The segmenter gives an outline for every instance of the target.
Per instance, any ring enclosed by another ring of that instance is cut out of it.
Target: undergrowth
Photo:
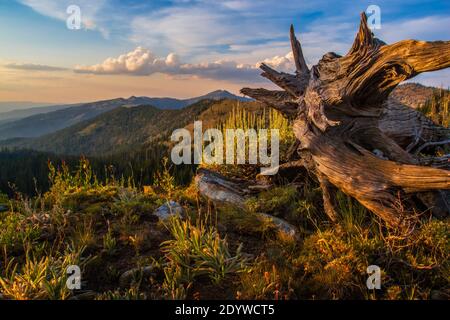
[[[450,249],[448,220],[422,220],[411,235],[402,236],[386,228],[358,203],[340,192],[336,198],[340,219],[338,224],[328,223],[322,207],[320,190],[314,182],[305,180],[294,185],[286,185],[263,192],[247,201],[244,208],[215,205],[200,196],[193,183],[187,187],[176,186],[166,162],[154,185],[142,189],[126,179],[99,182],[92,172],[88,161],[82,158],[77,170],[72,172],[63,164],[59,169],[49,163],[51,187],[48,192],[31,199],[18,194],[12,199],[0,198],[7,211],[0,213],[0,299],[68,299],[88,294],[93,299],[363,299],[449,299]],[[176,201],[183,207],[184,215],[161,222],[153,213],[158,207],[167,205],[168,201]],[[269,214],[285,220],[298,230],[298,238],[284,237],[271,219],[262,218],[260,213]],[[82,290],[69,290],[66,285],[69,265],[78,265],[82,272]],[[366,285],[367,269],[372,264],[381,268],[381,290],[369,290]],[[126,271],[144,269],[125,284],[121,284]]]

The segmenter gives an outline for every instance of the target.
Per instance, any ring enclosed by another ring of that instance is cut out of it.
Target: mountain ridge
[[[167,138],[168,130],[184,127],[190,121],[191,123],[195,119],[202,119],[206,125],[208,121],[213,122],[222,117],[236,105],[236,99],[206,100],[204,99],[180,109],[160,109],[155,106],[143,103],[148,102],[148,97],[132,97],[127,99],[121,98],[93,103],[91,103],[89,117],[84,114],[78,114],[78,118],[69,126],[44,134],[38,137],[19,138],[15,137],[0,142],[0,147],[31,149],[46,152],[71,155],[96,155],[110,154],[115,151],[138,147],[156,140],[163,135]],[[420,107],[437,88],[423,86],[412,83],[401,86],[400,90],[393,92],[390,97],[414,108]],[[215,91],[210,94],[214,98],[229,94],[232,98],[236,96],[224,91]],[[51,113],[52,115],[65,114],[69,113],[73,110],[81,110],[74,108],[70,108]],[[200,115],[199,110],[209,110],[210,115],[203,120]],[[256,102],[243,101],[241,107],[247,108]],[[36,129],[24,121],[28,129]],[[415,98],[415,94],[421,96]]]
[[[162,109],[147,105],[142,105],[131,108],[124,106],[119,107],[93,118],[55,132],[36,138],[17,138],[3,141],[0,145],[8,148],[27,149],[64,155],[104,156],[139,148],[145,145],[149,145],[161,142],[165,143],[173,130],[186,127],[195,120],[205,120],[205,125],[229,113],[236,104],[236,100],[223,99],[221,100],[201,100],[187,107],[178,110]],[[260,104],[254,102],[242,102],[244,107],[252,107]]]
[[[155,98],[130,96],[130,98],[118,98],[87,103],[83,104],[69,105],[65,109],[63,105],[57,106],[55,111],[55,106],[51,106],[46,109],[51,111],[36,114],[11,121],[5,121],[0,117],[0,141],[15,138],[34,138],[55,132],[86,120],[92,119],[101,114],[122,106],[129,107],[133,107],[141,105],[150,105],[163,110],[172,110],[181,109],[202,100],[210,100],[231,99],[241,101],[251,101],[251,99],[238,96],[224,90],[216,90],[205,95],[187,99],[165,98]],[[17,111],[16,116],[21,112]]]

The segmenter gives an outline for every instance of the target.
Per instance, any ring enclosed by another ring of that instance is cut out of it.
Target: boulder
[[[78,301],[85,300],[93,300],[97,297],[97,293],[93,291],[86,291],[86,292],[78,294],[74,296],[69,298],[68,300],[80,300]]]
[[[296,227],[292,225],[286,221],[277,217],[272,216],[264,213],[257,213],[257,215],[263,218],[272,220],[273,223],[280,233],[286,235],[295,239],[299,239],[299,233]]]
[[[139,268],[135,268],[127,271],[122,274],[119,279],[119,285],[121,289],[125,289],[130,287],[131,284],[135,281],[139,279],[144,279],[154,275],[154,270],[152,266],[146,266],[148,267]]]
[[[245,200],[244,193],[240,185],[232,181],[227,180],[221,175],[206,169],[199,169],[195,178],[195,182],[199,191],[199,193],[214,202],[225,203],[231,204],[241,208],[245,207]]]
[[[157,209],[154,211],[154,215],[156,215],[160,220],[165,221],[171,217],[178,216],[182,216],[183,214],[183,209],[181,205],[176,202],[171,200],[167,203],[161,206]]]

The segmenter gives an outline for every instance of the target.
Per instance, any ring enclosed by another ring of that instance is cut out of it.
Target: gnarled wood
[[[306,159],[307,168],[318,177],[324,192],[325,209],[331,220],[337,219],[333,207],[333,193],[329,191],[335,187],[353,197],[392,226],[408,227],[417,217],[420,210],[416,202],[421,200],[428,206],[442,207],[446,205],[430,199],[438,199],[443,190],[450,190],[450,171],[442,169],[448,168],[448,156],[433,156],[423,157],[419,154],[431,147],[444,143],[449,139],[450,130],[436,125],[418,112],[388,98],[389,93],[401,82],[421,73],[450,67],[450,41],[440,41],[430,42],[407,40],[388,45],[374,36],[367,24],[367,17],[362,12],[360,27],[354,43],[348,53],[342,57],[334,53],[327,53],[310,71],[307,67],[300,45],[291,27],[290,35],[296,68],[296,75],[278,72],[263,64],[264,76],[285,90],[285,94],[279,91],[243,89],[244,93],[290,116],[296,116],[292,127],[298,140],[302,158]],[[425,191],[432,196],[425,197]],[[295,103],[297,112],[293,111]]]
[[[298,112],[298,104],[292,98],[289,94],[284,91],[271,91],[266,89],[260,88],[261,89],[242,88],[240,92],[245,95],[264,103],[277,110],[287,117],[291,118],[295,117]]]
[[[297,39],[295,35],[294,27],[295,26],[291,25],[290,30],[290,38],[292,50],[294,58],[294,63],[295,61],[297,75],[309,76],[309,70],[307,66],[306,61],[303,55],[302,48],[300,43]]]
[[[278,72],[267,65],[261,62],[260,68],[264,71],[261,75],[266,78],[273,82],[283,89],[288,93],[294,98],[298,98],[302,96],[308,83],[307,79],[304,77],[299,78],[293,75],[282,72]]]

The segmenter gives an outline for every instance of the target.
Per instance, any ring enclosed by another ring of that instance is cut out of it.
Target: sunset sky
[[[374,30],[376,36],[388,43],[410,38],[422,40],[450,40],[450,1],[395,1],[251,0],[175,0],[171,1],[151,0],[144,1],[130,0],[0,0],[0,101],[27,101],[53,103],[70,103],[131,96],[152,96],[191,97],[219,89],[226,89],[235,93],[243,86],[270,86],[259,74],[257,63],[265,61],[280,70],[293,71],[288,38],[289,24],[294,23],[308,63],[315,64],[323,54],[331,50],[344,55],[351,45],[359,24],[359,14],[373,3],[381,8],[381,30]],[[445,70],[420,76],[415,80],[428,85],[450,87],[450,70]],[[69,30],[66,25],[68,5],[77,5],[81,8],[82,30]]]

